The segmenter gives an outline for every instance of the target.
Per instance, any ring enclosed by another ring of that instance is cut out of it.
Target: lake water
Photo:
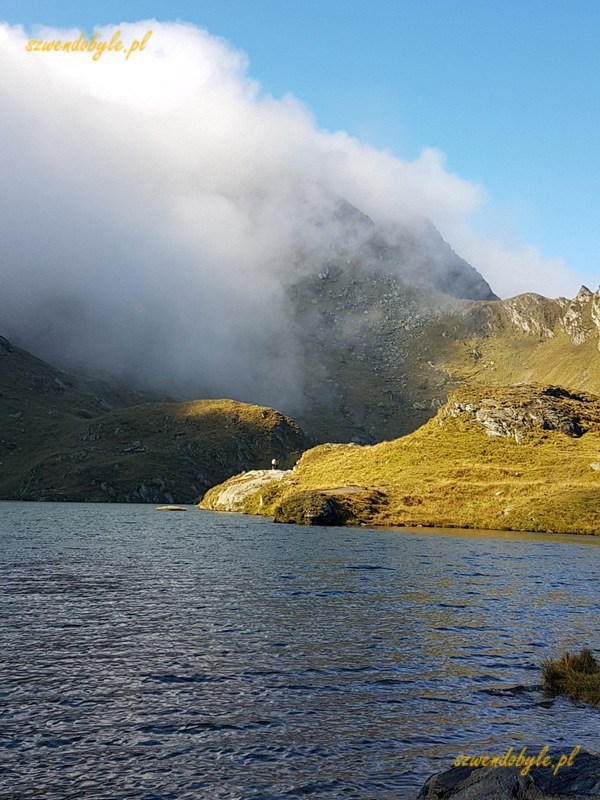
[[[502,754],[511,746],[537,752],[545,743],[568,752],[576,745],[600,751],[600,712],[562,699],[548,700],[539,689],[541,660],[565,649],[600,648],[600,539],[533,535],[440,533],[275,525],[266,520],[204,512],[160,513],[147,506],[0,503],[0,796],[50,800],[120,798],[177,799],[355,798],[359,800],[411,798],[430,773],[450,766],[457,753]]]

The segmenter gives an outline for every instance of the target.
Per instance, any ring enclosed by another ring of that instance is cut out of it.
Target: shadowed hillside
[[[273,456],[285,466],[292,464],[309,443],[297,424],[272,409],[226,400],[205,400],[188,403],[143,402],[149,398],[103,380],[95,380],[60,371],[0,338],[0,495],[1,499],[149,502],[196,502],[209,487],[242,469],[268,467]]]

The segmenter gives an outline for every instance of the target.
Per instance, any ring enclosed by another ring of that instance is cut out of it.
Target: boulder
[[[551,767],[534,767],[524,776],[518,767],[454,767],[429,778],[417,796],[416,800],[582,800],[600,800],[600,755],[582,751],[577,753],[571,766],[565,766],[555,774]],[[550,754],[554,763],[558,763],[561,753]]]
[[[335,526],[358,523],[365,520],[376,514],[387,502],[387,496],[378,489],[358,486],[348,486],[332,489],[299,491],[285,498],[275,510],[274,522],[324,526]]]

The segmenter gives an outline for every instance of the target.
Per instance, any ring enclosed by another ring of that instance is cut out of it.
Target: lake
[[[368,800],[412,798],[430,773],[450,766],[458,753],[502,754],[511,746],[535,752],[546,744],[568,752],[576,745],[600,751],[600,711],[542,695],[540,661],[565,649],[600,648],[600,537],[296,527],[248,517],[200,512],[158,513],[151,506],[0,503],[0,796],[37,799],[98,798],[206,799],[345,798]]]

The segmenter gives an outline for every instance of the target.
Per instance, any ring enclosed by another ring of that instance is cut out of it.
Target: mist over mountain
[[[498,299],[479,273],[451,250],[430,221],[423,219],[382,229],[346,201],[320,189],[317,204],[305,205],[303,224],[287,250],[282,250],[276,263],[266,264],[262,282],[234,284],[220,276],[189,276],[187,285],[146,286],[115,282],[113,302],[98,302],[98,292],[88,295],[68,287],[50,288],[25,314],[26,300],[2,310],[7,334],[42,358],[62,366],[106,371],[140,389],[165,392],[184,397],[236,397],[248,402],[268,403],[292,413],[301,413],[305,405],[306,370],[312,374],[322,366],[318,359],[308,366],[301,354],[304,340],[312,335],[311,308],[302,307],[298,286],[327,278],[333,269],[359,274],[367,281],[388,275],[399,285],[445,293],[450,297],[469,299]],[[360,327],[349,333],[349,344],[360,335]]]
[[[105,370],[135,385],[190,398],[224,396],[277,407],[294,414],[302,401],[305,365],[302,322],[293,300],[294,288],[326,272],[330,263],[369,275],[389,275],[410,286],[477,300],[494,297],[484,275],[499,294],[511,291],[511,263],[523,264],[523,254],[505,251],[500,268],[497,243],[487,243],[468,233],[468,215],[482,204],[482,189],[447,172],[439,152],[428,148],[411,163],[364,145],[342,132],[320,131],[310,113],[294,98],[273,99],[248,77],[246,57],[224,42],[190,25],[150,22],[119,25],[124,41],[153,30],[151,46],[126,62],[106,53],[97,63],[83,53],[26,53],[27,34],[21,29],[0,26],[1,105],[0,178],[6,200],[0,220],[0,316],[3,332],[19,345],[63,367]],[[548,293],[565,272],[528,254],[531,279],[543,272]],[[477,272],[445,243],[478,252]],[[41,30],[41,38],[72,39],[68,31]],[[110,38],[115,26],[99,30],[100,38]]]

